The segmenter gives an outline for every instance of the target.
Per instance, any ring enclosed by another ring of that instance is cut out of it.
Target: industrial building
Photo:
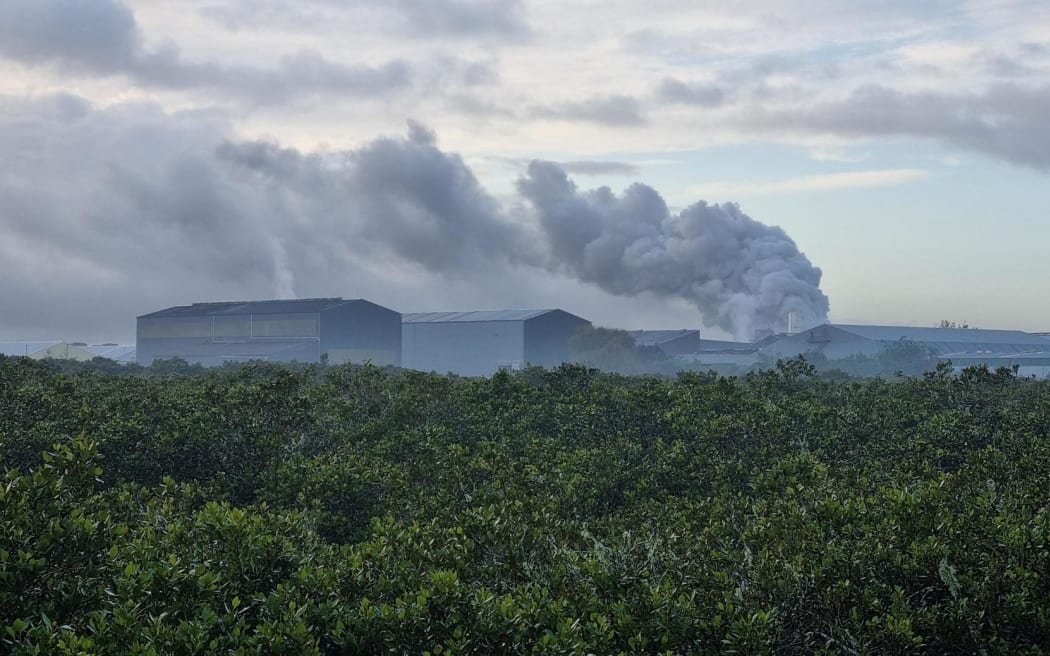
[[[196,303],[191,305],[172,307],[137,317],[137,357],[140,364],[149,365],[156,359],[178,357],[192,363],[216,365],[232,361],[261,360],[288,362],[327,362],[333,364],[368,361],[380,365],[399,365],[401,348],[401,314],[363,299],[315,298],[311,299]]]
[[[569,360],[568,341],[579,328],[590,325],[589,321],[558,309],[414,313],[402,315],[402,363],[405,367],[425,371],[448,372],[471,376],[489,375],[500,369],[519,369],[529,365],[552,367]]]
[[[672,356],[695,353],[699,350],[701,341],[699,329],[681,329],[677,330],[640,330],[628,331],[638,347],[657,347],[667,356]]]
[[[774,358],[788,358],[800,355],[821,354],[830,360],[859,356],[875,357],[890,345],[903,340],[920,344],[928,349],[932,355],[942,359],[999,357],[1048,350],[1049,340],[1042,336],[1020,331],[959,328],[937,328],[834,324],[827,323],[792,335],[784,335],[762,347],[763,353]]]
[[[96,356],[82,345],[73,344],[58,340],[43,340],[41,341],[6,342],[0,342],[0,354],[13,357],[18,356],[36,359],[64,359],[84,361],[88,361]]]
[[[116,362],[120,364],[130,364],[136,362],[136,347],[133,345],[122,345],[110,343],[98,345],[85,345],[81,347],[97,357],[105,358]]]

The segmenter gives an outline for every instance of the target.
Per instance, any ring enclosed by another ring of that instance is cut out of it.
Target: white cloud
[[[702,197],[719,198],[735,197],[744,194],[769,194],[826,191],[899,185],[919,181],[929,176],[930,172],[925,169],[897,169],[868,170],[804,176],[772,181],[729,181],[713,182],[689,187],[689,191]]]

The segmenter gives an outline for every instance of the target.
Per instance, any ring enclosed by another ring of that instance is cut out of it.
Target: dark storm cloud
[[[4,332],[40,336],[75,320],[81,335],[89,338],[166,304],[203,300],[355,293],[367,296],[378,289],[420,289],[415,304],[430,303],[436,290],[455,286],[465,299],[494,288],[529,288],[533,281],[563,275],[620,296],[651,294],[693,302],[708,323],[743,332],[790,309],[821,311],[820,274],[781,231],[753,221],[734,206],[697,204],[672,216],[656,190],[635,184],[620,198],[605,188],[580,193],[559,165],[534,161],[518,185],[520,197],[501,203],[481,185],[460,156],[440,150],[432,132],[413,123],[404,137],[381,137],[351,151],[306,153],[270,142],[236,140],[224,116],[217,113],[167,113],[153,104],[126,104],[100,109],[65,94],[27,102],[0,98],[0,233],[1,306],[22,308],[17,318],[5,315]]]
[[[570,101],[533,107],[529,112],[531,117],[539,119],[574,121],[594,123],[611,126],[641,126],[647,121],[642,113],[641,105],[637,98],[621,95],[588,98],[580,101]]]
[[[872,137],[900,135],[934,139],[950,147],[972,150],[1043,171],[1050,170],[1050,123],[1045,118],[1050,115],[1050,87],[1027,87],[1000,83],[977,93],[903,92],[876,85],[861,87],[841,101],[818,103],[808,107],[768,111],[756,109],[739,115],[735,120],[745,128],[782,132],[786,130],[852,137]]]
[[[151,50],[143,45],[141,32],[130,9],[122,3],[111,0],[8,0],[8,6],[0,14],[0,54],[28,65],[51,64],[75,72],[91,72],[103,75],[124,75],[145,86],[159,88],[214,90],[262,103],[284,102],[320,94],[350,94],[369,96],[403,90],[413,82],[413,72],[407,62],[396,60],[379,65],[348,65],[331,61],[312,51],[302,51],[283,57],[275,68],[232,66],[212,61],[187,61],[174,44]],[[476,78],[485,72],[480,67],[468,72]]]
[[[665,78],[658,88],[656,94],[658,99],[667,103],[693,105],[705,107],[715,107],[721,105],[725,98],[725,93],[722,88],[717,85],[685,82],[674,78]]]

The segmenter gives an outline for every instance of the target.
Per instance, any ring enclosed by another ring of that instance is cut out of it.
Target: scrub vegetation
[[[799,360],[737,378],[692,372],[669,378],[607,374],[576,365],[468,379],[364,366],[281,366],[254,364],[207,370],[170,363],[119,372],[0,357],[0,651],[16,654],[391,654],[714,654],[1045,653],[1050,637],[1050,383],[975,367],[955,376],[948,365],[914,378],[832,379]]]

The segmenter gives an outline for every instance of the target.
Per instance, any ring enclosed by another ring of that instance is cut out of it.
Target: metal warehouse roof
[[[532,310],[503,310],[481,311],[451,312],[407,313],[402,315],[402,323],[436,323],[461,322],[525,321],[558,310],[554,309],[536,309]]]
[[[685,337],[695,337],[699,345],[699,330],[695,329],[678,329],[676,330],[640,330],[628,331],[637,344],[647,346],[654,346]]]
[[[5,342],[0,342],[0,354],[7,356],[27,356],[63,343],[61,340],[45,340],[41,341]]]
[[[138,317],[140,318],[181,317],[268,314],[318,313],[348,303],[359,301],[364,299],[355,299],[345,300],[340,297],[322,298],[278,300],[216,302],[197,303],[187,306],[174,306]]]
[[[869,339],[879,341],[896,341],[901,339],[922,342],[994,344],[1035,345],[1045,348],[1047,338],[1021,331],[954,328],[934,328],[893,326],[826,324],[832,327]]]

